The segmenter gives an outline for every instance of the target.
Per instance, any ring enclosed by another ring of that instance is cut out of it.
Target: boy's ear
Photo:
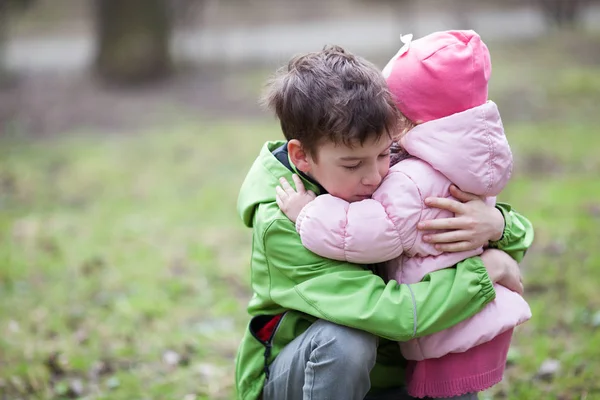
[[[291,162],[295,165],[297,169],[305,173],[310,172],[310,164],[311,158],[309,154],[305,151],[300,141],[296,139],[293,139],[288,142],[288,152]]]

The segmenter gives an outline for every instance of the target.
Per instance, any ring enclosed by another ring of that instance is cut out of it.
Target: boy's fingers
[[[434,197],[428,197],[425,201],[426,205],[430,207],[447,210],[456,214],[460,214],[464,213],[464,208],[463,203],[458,201],[446,198]]]
[[[451,195],[457,199],[458,200],[464,203],[472,200],[476,200],[480,199],[480,197],[471,193],[465,192],[460,189],[455,185],[451,185],[449,190]]]
[[[524,287],[522,283],[523,282],[518,282],[520,283],[516,285],[516,290],[515,290],[518,294],[523,295],[524,293]]]
[[[282,209],[283,203],[279,195],[276,195],[276,202],[279,208]]]
[[[458,231],[453,231],[426,235],[422,238],[428,243],[433,243],[431,244],[440,243],[453,243],[457,242],[466,241],[469,237],[469,232],[464,231],[460,230]]]
[[[306,191],[303,183],[301,179],[297,174],[293,174],[292,176],[292,180],[293,179],[298,193],[303,193]]]
[[[471,250],[473,246],[470,242],[464,241],[460,242],[459,242],[440,244],[436,244],[435,246],[436,250],[444,252],[460,252],[464,251]]]
[[[309,190],[306,193],[313,199],[315,199],[317,197],[315,193],[313,191]]]
[[[440,219],[430,220],[419,222],[417,226],[419,230],[448,230],[463,229],[465,226],[465,224],[460,217],[456,218],[444,218]]]

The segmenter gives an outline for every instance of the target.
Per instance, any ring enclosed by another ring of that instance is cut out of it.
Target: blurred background
[[[533,318],[516,332],[504,381],[482,395],[481,399],[600,399],[600,249],[600,2],[591,0],[303,0],[0,0],[0,399],[233,399],[234,354],[248,319],[250,236],[236,214],[235,204],[240,183],[264,141],[282,138],[276,120],[257,105],[266,77],[295,54],[320,49],[326,44],[339,44],[382,67],[400,46],[399,34],[412,33],[417,37],[443,29],[476,29],[490,47],[493,65],[490,98],[498,103],[516,162],[514,178],[499,199],[510,203],[534,222],[537,240],[522,265]]]

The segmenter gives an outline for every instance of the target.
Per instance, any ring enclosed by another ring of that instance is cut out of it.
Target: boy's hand
[[[504,229],[504,219],[502,213],[494,207],[487,206],[481,198],[475,195],[464,192],[453,185],[449,188],[451,193],[458,201],[446,198],[427,198],[425,202],[427,206],[448,210],[456,215],[452,218],[438,219],[420,222],[418,226],[419,230],[451,230],[447,232],[425,235],[424,240],[429,243],[434,243],[437,250],[448,252],[456,252],[476,249],[487,244],[491,241],[499,240],[502,236]]]
[[[485,266],[491,281],[499,284],[507,288],[520,294],[523,294],[523,287],[521,273],[518,265],[515,260],[503,251],[495,249],[487,249],[480,256]]]
[[[282,211],[291,221],[295,223],[301,211],[305,206],[316,198],[316,196],[314,192],[306,190],[301,179],[295,173],[292,177],[294,181],[297,191],[292,188],[286,178],[280,178],[281,187],[279,186],[276,187],[276,202]]]

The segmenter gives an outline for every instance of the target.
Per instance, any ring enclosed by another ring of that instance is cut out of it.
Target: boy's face
[[[389,170],[390,158],[390,148],[392,141],[385,133],[378,140],[372,139],[366,141],[362,146],[358,144],[352,147],[341,144],[335,145],[330,142],[318,147],[316,160],[309,156],[306,157],[307,170],[303,171],[312,177],[332,195],[343,199],[349,202],[356,202],[370,197],[378,187]]]

